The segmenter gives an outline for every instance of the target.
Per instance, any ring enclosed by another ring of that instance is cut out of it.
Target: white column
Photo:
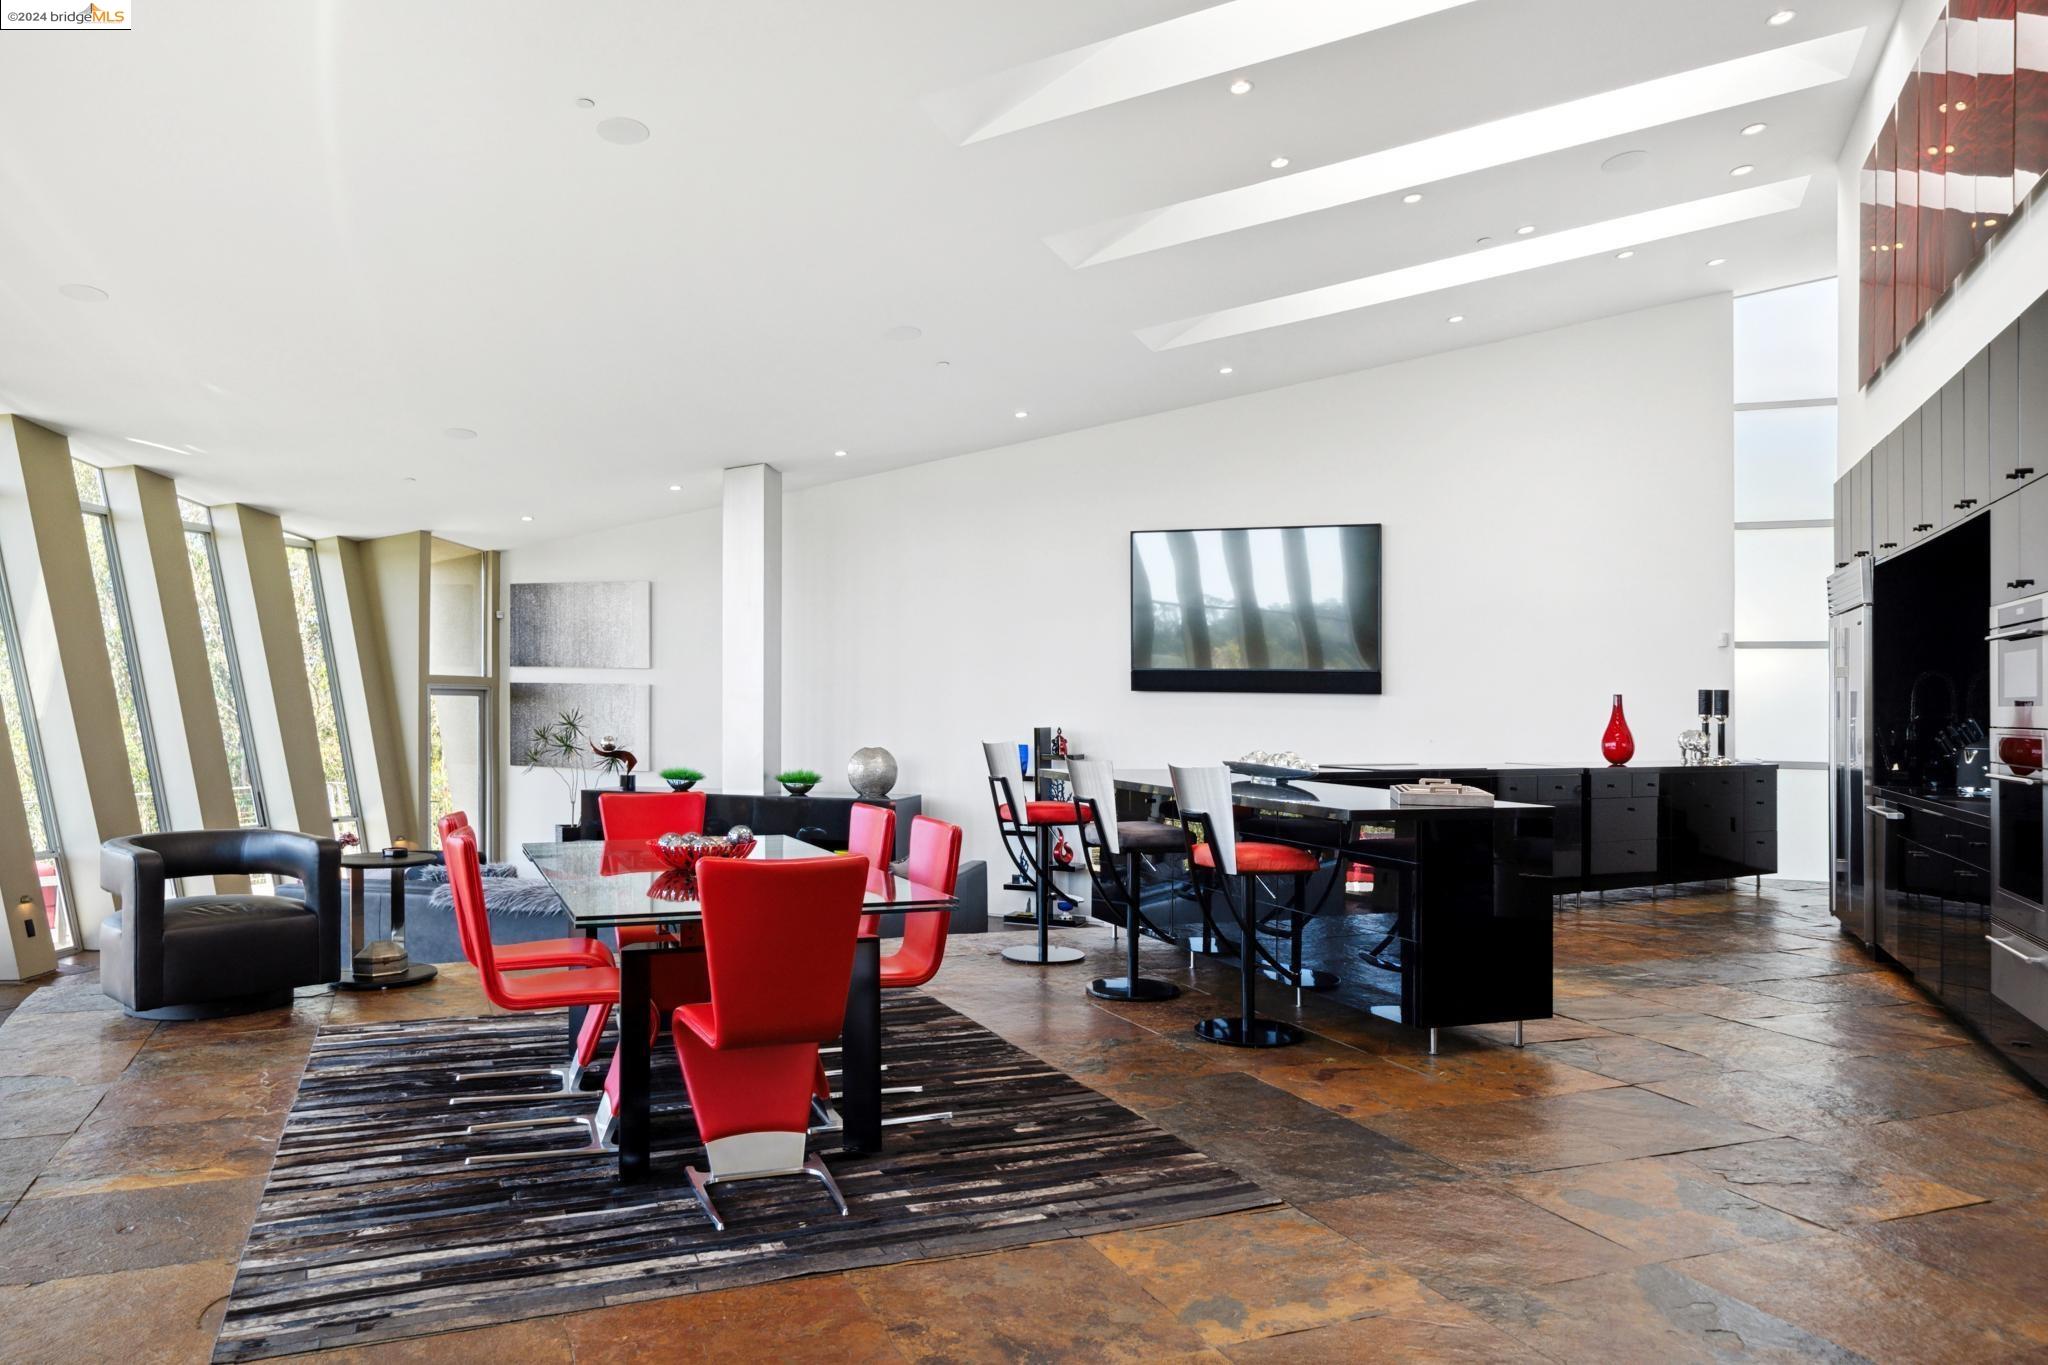
[[[714,780],[720,789],[740,793],[763,793],[780,765],[781,709],[781,545],[782,491],[779,471],[763,463],[724,470],[723,499],[721,608],[722,638],[722,765]]]

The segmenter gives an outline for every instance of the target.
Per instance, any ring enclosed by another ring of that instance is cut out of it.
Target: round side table
[[[349,990],[381,990],[414,986],[434,979],[438,973],[436,965],[411,962],[404,949],[406,870],[439,861],[429,853],[414,851],[397,858],[373,852],[344,855],[340,863],[348,875],[351,961],[337,987]],[[367,871],[384,870],[390,874],[389,926],[390,938],[365,943],[364,878]]]

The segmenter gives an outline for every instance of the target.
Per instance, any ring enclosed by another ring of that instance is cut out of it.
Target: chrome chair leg
[[[468,1080],[499,1079],[522,1076],[554,1076],[557,1082],[556,1087],[527,1092],[495,1092],[483,1095],[450,1097],[450,1106],[504,1104],[585,1095],[580,1085],[583,1068],[577,1065],[558,1065],[506,1069],[483,1072],[457,1072],[453,1078],[457,1083]]]
[[[610,1096],[600,1094],[599,1102],[592,1114],[553,1116],[539,1119],[506,1121],[470,1125],[463,1130],[465,1136],[494,1132],[559,1126],[565,1123],[583,1128],[585,1139],[579,1146],[538,1149],[517,1152],[488,1154],[464,1158],[464,1167],[558,1159],[566,1157],[615,1154],[618,1149],[615,1140],[616,1118],[612,1110]]]

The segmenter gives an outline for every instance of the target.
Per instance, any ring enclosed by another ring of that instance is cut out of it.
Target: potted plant
[[[658,773],[668,784],[671,790],[677,792],[687,792],[705,776],[702,772],[686,766],[663,768]]]
[[[574,709],[561,713],[554,722],[536,727],[529,737],[520,765],[529,771],[537,768],[552,771],[564,783],[569,809],[569,822],[556,828],[558,842],[575,838],[580,825],[580,804],[588,739],[582,714]]]
[[[791,796],[806,797],[821,779],[821,775],[815,771],[803,768],[793,768],[777,774],[776,779]]]

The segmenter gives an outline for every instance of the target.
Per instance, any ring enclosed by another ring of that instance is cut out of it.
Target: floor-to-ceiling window
[[[1836,466],[1837,290],[1832,278],[1734,300],[1734,658],[1730,729],[1734,756],[1779,764],[1779,869],[1788,878],[1825,881],[1828,675],[1826,581],[1832,566],[1832,493]]]
[[[73,463],[103,630],[106,639],[139,819],[144,833],[164,829],[167,823],[160,799],[161,787],[142,674],[136,652],[129,618],[127,597],[101,470],[77,460]]]
[[[246,720],[248,707],[234,644],[233,627],[222,590],[222,579],[209,511],[205,506],[187,499],[179,499],[196,598],[239,823],[246,827],[268,823],[258,764]]]
[[[60,954],[75,950],[78,940],[73,904],[67,892],[65,871],[59,852],[46,769],[26,677],[20,666],[21,653],[3,568],[0,568],[0,715],[4,715],[8,743],[21,792],[43,900],[43,910],[55,945]]]
[[[286,539],[286,552],[303,655],[312,700],[329,808],[336,836],[361,836],[361,808],[349,749],[345,710],[336,687],[337,677],[329,616],[317,557],[310,543],[294,537]]]
[[[491,568],[486,553],[437,539],[432,544],[429,596],[430,764],[429,775],[429,815],[435,822],[450,811],[463,810],[489,840],[494,816],[490,775],[491,635]]]

